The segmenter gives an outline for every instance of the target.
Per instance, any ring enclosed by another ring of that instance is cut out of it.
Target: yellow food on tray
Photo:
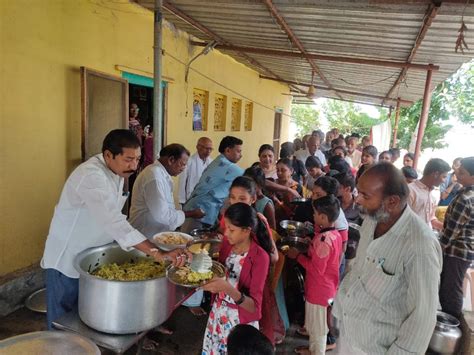
[[[162,235],[156,237],[155,240],[160,243],[170,245],[181,245],[186,244],[189,240],[189,239],[182,235],[178,233],[175,233],[171,232],[166,234],[160,234]]]
[[[436,218],[440,221],[443,222],[445,218],[445,216],[448,206],[440,206],[436,208],[435,214]]]
[[[213,271],[209,271],[204,273],[200,273],[193,271],[188,267],[187,266],[185,267],[180,267],[176,272],[176,276],[181,284],[200,284],[213,278]]]
[[[120,265],[116,263],[105,264],[100,266],[90,273],[93,275],[107,280],[122,281],[140,281],[157,278],[165,276],[166,268],[165,264],[143,259],[136,262],[128,262]]]
[[[287,230],[296,230],[297,229],[295,225],[290,224],[287,226]]]
[[[211,244],[209,243],[197,243],[189,246],[188,249],[190,252],[196,254],[201,252],[201,250],[204,250],[208,252],[210,251]]]

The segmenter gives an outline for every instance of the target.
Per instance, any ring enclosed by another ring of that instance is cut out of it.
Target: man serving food
[[[108,133],[103,142],[102,153],[92,157],[77,167],[67,179],[54,213],[49,232],[41,265],[46,270],[47,314],[48,329],[52,330],[52,321],[77,307],[79,274],[73,266],[74,258],[84,250],[116,241],[125,250],[137,249],[152,257],[158,262],[169,260],[175,265],[182,266],[185,262],[188,254],[182,250],[176,250],[166,253],[160,251],[141,233],[131,226],[121,211],[128,196],[123,190],[124,180],[136,171],[140,156],[140,145],[136,136],[130,130],[118,129]]]

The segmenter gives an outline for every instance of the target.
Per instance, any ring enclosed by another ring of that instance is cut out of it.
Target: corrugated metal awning
[[[265,1],[219,0],[176,0],[163,2],[164,17],[178,28],[205,42],[216,40],[228,47],[223,52],[268,77],[289,82],[301,83],[303,85],[291,85],[292,90],[307,92],[315,65],[321,75],[315,74],[316,96],[334,98],[379,105],[393,105],[398,96],[406,103],[418,101],[423,95],[427,70],[406,69],[375,65],[315,59],[313,67],[309,60],[301,56],[297,58],[272,54],[251,52],[250,49],[266,49],[300,53],[300,49],[279,21],[278,16],[282,18],[306,52],[310,54],[367,60],[385,61],[440,66],[433,74],[433,88],[454,73],[461,65],[474,57],[473,50],[455,53],[455,45],[462,18],[469,29],[465,37],[468,47],[474,50],[474,3],[466,5],[466,0],[435,2],[424,0],[396,1],[388,0],[356,1],[304,0],[300,1],[284,0]],[[139,4],[151,10],[154,6],[154,0],[134,0]],[[307,102],[308,98],[301,94],[295,94],[294,101]],[[247,47],[250,51],[232,50],[234,46]]]

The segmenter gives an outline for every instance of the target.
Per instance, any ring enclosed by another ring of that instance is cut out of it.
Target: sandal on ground
[[[199,316],[198,317],[202,316],[207,315],[206,311],[203,308],[199,307],[189,307],[190,312],[195,316]]]
[[[294,348],[294,353],[299,354],[305,354],[309,355],[310,353],[309,347],[307,346],[296,346],[298,347]]]
[[[156,329],[156,331],[162,334],[167,335],[172,335],[173,333],[174,332],[170,329],[164,326],[158,326]]]
[[[301,336],[308,337],[309,335],[305,327],[304,326],[296,329],[296,333]]]

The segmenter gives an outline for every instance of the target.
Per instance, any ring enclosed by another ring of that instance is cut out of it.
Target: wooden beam
[[[163,1],[163,8],[165,9],[180,19],[208,36],[214,40],[220,43],[227,45],[232,45],[232,44],[202,24],[176,7],[168,1]],[[262,69],[264,71],[270,75],[276,78],[281,79],[279,76],[253,58],[244,53],[245,52],[236,51],[251,64]],[[304,93],[303,91],[300,92]]]
[[[431,70],[435,71],[439,70],[439,66],[431,64],[418,64],[402,62],[381,60],[368,59],[334,56],[322,55],[314,53],[307,53],[306,57],[317,60],[334,62],[338,62],[355,64],[370,65],[403,69],[407,68],[415,70]],[[305,60],[305,56],[300,52],[292,52],[283,50],[279,50],[240,46],[233,46],[218,44],[214,47],[217,49],[233,51],[266,55],[278,57],[300,58]],[[205,47],[208,44],[204,42],[190,41],[192,45]]]
[[[271,0],[263,0],[269,11],[283,30],[287,35],[291,42],[298,48],[312,68],[319,76],[328,87],[331,90],[335,91],[336,95],[342,99],[342,96],[336,91],[333,88],[329,81],[321,71],[312,58],[309,58],[305,49],[299,38],[295,35],[293,31],[282,16],[280,14],[278,10]]]
[[[354,95],[364,97],[382,100],[384,99],[384,97],[375,95],[358,92],[336,89],[328,89],[330,88],[314,85],[313,86],[317,89],[329,91],[336,91],[342,94]],[[271,77],[267,77],[260,74],[260,78],[268,80],[272,80],[292,85],[297,85],[307,87],[311,86],[311,84],[305,83],[301,83],[293,81],[276,79]],[[402,104],[410,105],[413,104],[413,101],[399,99]],[[398,101],[395,99],[388,99],[393,102]],[[345,101],[351,101],[350,99]]]
[[[400,98],[397,99],[396,109],[395,122],[393,132],[392,147],[395,148],[396,148],[397,140],[398,127],[399,123],[400,113]]]
[[[422,142],[425,130],[427,123],[428,117],[431,101],[431,89],[432,71],[429,70],[427,73],[422,108],[419,124],[417,137],[415,149],[415,154],[413,166],[416,170],[421,150]]]
[[[414,59],[419,48],[426,35],[427,32],[436,16],[439,9],[441,5],[441,2],[434,4],[430,4],[425,14],[423,23],[417,36],[415,40],[414,45],[406,61],[407,63],[411,63]],[[402,68],[402,70],[397,79],[389,91],[386,95],[386,98],[389,98],[397,87],[400,85],[405,78],[408,71],[408,67]]]

